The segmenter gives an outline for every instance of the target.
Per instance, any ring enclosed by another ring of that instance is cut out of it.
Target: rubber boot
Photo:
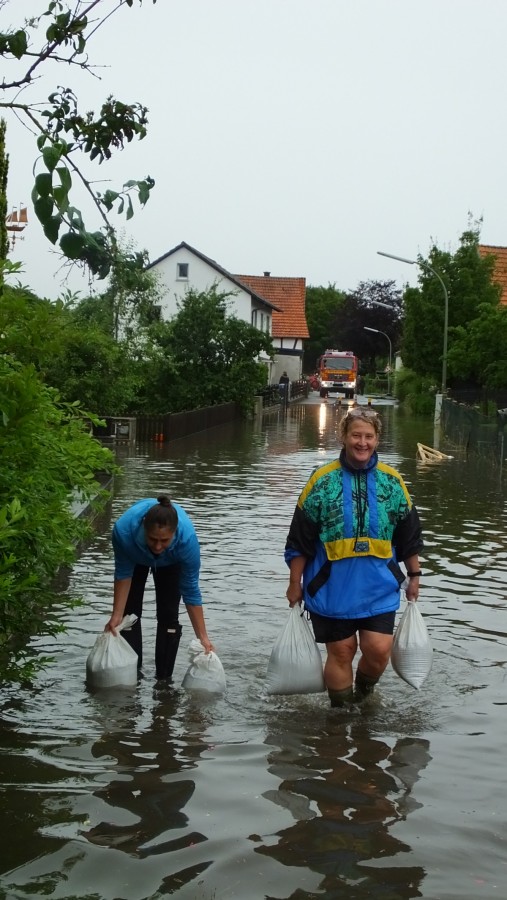
[[[177,623],[171,627],[163,626],[159,623],[157,627],[155,653],[156,679],[167,679],[171,677],[173,672],[181,636],[182,630],[181,624]]]
[[[356,701],[360,702],[372,694],[379,679],[378,677],[367,676],[358,669],[356,672],[355,681],[355,688],[354,697]]]
[[[136,623],[128,630],[122,630],[120,633],[121,635],[133,650],[137,653],[138,659],[138,669],[142,666],[143,653],[142,640],[142,632],[141,621],[139,618]]]
[[[340,690],[335,690],[328,688],[328,693],[330,701],[331,707],[343,707],[353,702],[353,688],[351,684],[350,687]]]

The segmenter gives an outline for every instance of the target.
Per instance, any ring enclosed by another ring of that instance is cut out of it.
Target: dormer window
[[[188,280],[188,276],[189,264],[187,263],[177,263],[177,280]]]

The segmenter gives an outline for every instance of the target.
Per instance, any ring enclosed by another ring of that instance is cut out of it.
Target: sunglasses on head
[[[375,410],[368,408],[355,407],[357,408],[352,408],[347,411],[346,416],[348,417],[371,418],[377,418],[378,414]]]

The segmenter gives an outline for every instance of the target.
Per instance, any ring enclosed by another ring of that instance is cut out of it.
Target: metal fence
[[[240,406],[236,402],[231,402],[210,407],[177,413],[171,413],[155,416],[140,416],[133,418],[104,417],[105,425],[93,429],[96,437],[127,443],[142,442],[165,442],[179,438],[229,422],[241,416]]]
[[[287,404],[292,400],[308,396],[310,388],[309,383],[305,378],[300,380],[292,381],[288,386],[288,391],[283,389],[284,386],[277,383],[268,385],[257,392],[256,396],[261,396],[263,408],[270,408],[278,406],[281,404]]]
[[[459,447],[464,448],[467,454],[475,454],[488,459],[493,464],[503,466],[504,460],[504,439],[505,417],[497,412],[493,415],[485,415],[479,408],[445,397],[442,404],[441,423],[444,431],[448,438]]]
[[[465,404],[470,407],[477,407],[484,413],[493,408],[499,409],[507,407],[507,390],[494,390],[477,388],[475,389],[449,389],[448,393],[448,397],[460,404]]]

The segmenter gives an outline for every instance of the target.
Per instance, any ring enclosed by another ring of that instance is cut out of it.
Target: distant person
[[[398,562],[405,563],[408,578],[407,601],[416,601],[419,594],[419,554],[423,547],[420,520],[401,475],[394,469],[378,460],[377,451],[381,430],[381,417],[372,408],[356,406],[349,409],[340,422],[340,436],[343,446],[339,458],[326,463],[315,470],[300,494],[286,542],[285,558],[290,570],[290,580],[286,595],[291,607],[303,600],[311,620],[316,641],[326,645],[327,653],[324,675],[331,705],[338,706],[362,699],[372,693],[390,658],[396,612],[400,604],[400,586],[406,578]],[[354,689],[353,662],[358,646],[361,652],[355,675]]]
[[[279,379],[279,393],[282,400],[288,400],[288,397],[290,381],[289,377],[285,369]]]
[[[166,494],[153,498],[140,500],[119,517],[113,528],[112,537],[115,564],[113,612],[104,630],[114,632],[126,614],[135,614],[139,618],[130,631],[123,630],[121,634],[137,654],[140,668],[143,658],[141,618],[146,580],[151,569],[155,586],[157,626],[155,650],[156,678],[169,679],[173,672],[182,630],[179,620],[180,598],[184,601],[195,635],[207,653],[214,648],[207,634],[199,585],[200,551],[198,540],[191,520],[181,506],[172,502]]]
[[[356,391],[358,395],[363,395],[364,393],[365,383],[365,379],[364,375],[360,374],[357,376],[356,387]]]

